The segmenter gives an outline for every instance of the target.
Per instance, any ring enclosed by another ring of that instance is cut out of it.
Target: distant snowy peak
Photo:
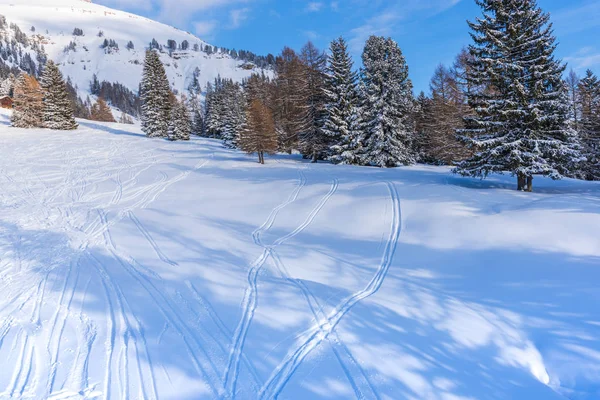
[[[188,32],[137,15],[95,4],[88,0],[25,0],[17,3],[13,0],[0,0],[0,15],[5,16],[9,24],[14,23],[35,42],[43,45],[48,57],[58,63],[63,73],[70,78],[82,95],[89,93],[89,87],[94,75],[101,81],[118,82],[137,93],[142,72],[145,50],[153,45],[159,50],[173,89],[183,94],[196,74],[202,87],[219,76],[236,81],[241,81],[255,72],[260,72],[272,61],[272,57],[259,57],[249,52],[240,52],[216,48]]]

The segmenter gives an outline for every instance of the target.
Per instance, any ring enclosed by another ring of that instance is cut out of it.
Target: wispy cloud
[[[212,21],[201,21],[194,23],[194,30],[196,35],[203,37],[205,37],[213,34],[215,29],[218,25],[218,21],[214,20],[210,20]]]
[[[582,48],[572,55],[568,57],[565,57],[564,61],[566,61],[572,69],[578,72],[582,72],[587,69],[600,68],[600,52],[598,49],[591,47]]]
[[[318,12],[322,10],[324,6],[324,4],[325,3],[312,1],[308,3],[305,10],[308,12]]]
[[[575,33],[595,28],[600,26],[600,2],[595,0],[586,2],[582,5],[575,7],[569,2],[565,2],[566,7],[556,12],[552,16],[552,20],[556,29],[562,34]]]
[[[250,12],[250,8],[246,7],[247,8],[235,9],[230,11],[230,29],[236,29],[241,26],[242,23],[246,20],[247,20]]]
[[[353,29],[350,34],[349,46],[351,51],[356,54],[360,52],[365,42],[370,35],[390,36],[396,31],[400,22],[419,15],[422,18],[427,18],[440,13],[458,4],[462,0],[405,0],[396,2],[394,5],[386,7],[376,15],[367,19],[363,24]],[[365,7],[373,0],[365,0],[364,5]]]

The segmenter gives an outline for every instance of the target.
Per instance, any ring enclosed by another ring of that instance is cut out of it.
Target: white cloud
[[[195,23],[194,24],[194,28],[195,34],[202,37],[203,36],[211,35],[214,31],[218,23],[217,21],[213,20],[209,21],[199,21]]]
[[[320,12],[324,5],[322,2],[310,2],[307,4],[306,11],[309,12]]]
[[[578,72],[582,72],[588,69],[599,68],[600,66],[600,51],[594,48],[590,47],[584,47],[572,55],[564,59],[569,65],[572,69]]]
[[[577,7],[572,7],[572,5],[565,1],[565,8],[554,13],[551,19],[558,31],[563,34],[574,33],[580,32],[600,26],[600,3],[595,1],[589,2]]]
[[[235,29],[239,27],[242,23],[244,21],[248,19],[248,15],[250,11],[250,8],[246,7],[247,8],[235,9],[230,11],[230,27],[231,29]]]
[[[420,15],[421,17],[426,18],[444,11],[457,5],[461,0],[405,0],[396,2],[394,5],[386,8],[378,14],[365,21],[363,25],[359,26],[351,31],[349,43],[350,50],[355,54],[360,54],[365,43],[369,36],[373,35],[386,36],[391,36],[396,30],[400,21]],[[367,6],[373,0],[364,0],[364,5]]]

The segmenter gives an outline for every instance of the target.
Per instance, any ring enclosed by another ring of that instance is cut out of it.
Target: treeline
[[[596,76],[589,70],[582,79],[573,74],[564,79],[566,65],[555,58],[556,39],[551,28],[549,15],[540,9],[535,1],[513,2],[508,5],[491,0],[482,0],[478,3],[485,11],[486,17],[469,24],[475,42],[458,55],[453,66],[438,66],[431,81],[431,92],[414,98],[405,60],[398,46],[393,40],[374,36],[367,41],[362,57],[362,68],[356,73],[344,39],[333,41],[328,57],[309,43],[298,53],[288,47],[275,59],[275,79],[255,75],[241,85],[219,79],[207,88],[202,135],[223,139],[229,145],[258,154],[262,163],[264,153],[297,150],[314,161],[329,160],[334,163],[390,167],[421,162],[455,166],[455,173],[484,178],[493,173],[509,173],[516,176],[519,190],[533,191],[533,176],[540,175],[560,179],[565,176],[593,180],[600,179],[600,85]]]
[[[125,113],[136,117],[140,115],[141,109],[141,101],[139,95],[133,92],[123,85],[117,82],[99,81],[95,73],[90,84],[90,90],[91,94],[103,99],[119,110]]]
[[[271,53],[265,56],[259,55],[247,50],[241,50],[231,49],[209,45],[201,43],[196,43],[192,45],[186,39],[179,43],[176,41],[171,39],[167,40],[166,46],[159,43],[156,39],[152,39],[148,47],[149,50],[156,50],[162,53],[167,53],[171,55],[176,51],[188,51],[203,52],[208,55],[215,54],[224,54],[228,55],[234,59],[251,63],[262,69],[273,69],[275,62],[275,58]]]
[[[11,119],[12,126],[22,128],[46,128],[60,130],[72,130],[78,127],[74,117],[73,105],[69,97],[66,83],[57,65],[52,61],[47,62],[39,82],[32,76],[22,72],[14,85],[14,98],[13,113]]]
[[[363,55],[363,67],[357,75],[344,38],[332,42],[329,57],[309,42],[297,54],[292,48],[285,48],[275,61],[275,78],[271,80],[264,75],[254,75],[240,85],[219,79],[207,87],[203,136],[223,139],[228,145],[259,154],[259,159],[263,161],[262,154],[283,151],[290,153],[296,149],[312,161],[329,160],[336,163],[387,167],[410,164],[416,161],[414,137],[415,123],[413,116],[416,104],[412,95],[412,84],[408,76],[408,66],[397,43],[390,39],[373,36],[366,43]],[[263,131],[255,132],[259,125]]]

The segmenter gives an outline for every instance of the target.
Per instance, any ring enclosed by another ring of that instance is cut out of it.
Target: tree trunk
[[[526,188],[526,176],[521,174],[519,174],[517,175],[518,179],[518,191],[524,191]]]
[[[533,192],[533,176],[527,176],[527,186],[526,191],[529,192]]]
[[[318,157],[316,153],[313,153],[312,159],[312,163],[318,163]]]

